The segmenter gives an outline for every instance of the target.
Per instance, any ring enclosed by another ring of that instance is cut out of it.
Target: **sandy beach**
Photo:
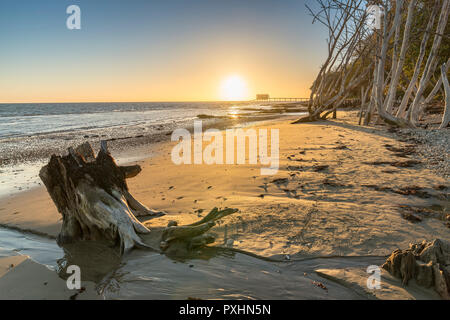
[[[358,270],[365,270],[364,260],[380,262],[395,249],[407,247],[409,243],[438,238],[450,241],[448,221],[448,181],[443,174],[438,175],[406,138],[397,132],[390,132],[381,126],[369,127],[357,126],[355,111],[339,111],[337,120],[291,125],[294,117],[268,121],[247,127],[255,129],[279,129],[280,145],[280,166],[277,175],[260,175],[261,165],[175,165],[170,158],[174,142],[158,142],[151,146],[155,156],[138,162],[143,172],[127,181],[130,191],[137,199],[152,209],[165,211],[168,215],[144,222],[150,229],[167,225],[168,221],[175,220],[181,225],[193,222],[206,214],[214,207],[238,208],[239,212],[225,218],[213,231],[217,236],[216,245],[235,248],[261,257],[288,261],[296,271],[302,270],[302,259],[314,257],[353,257],[359,261]],[[0,199],[0,225],[52,238],[58,235],[61,225],[61,217],[43,186]],[[22,257],[0,259],[0,288],[8,287],[8,277],[33,272],[36,263]],[[306,286],[317,287],[311,282],[320,279],[328,288],[325,298],[337,297],[346,285],[337,285],[331,280],[315,275],[310,280],[308,271]],[[363,293],[364,298],[436,298],[433,293],[417,296],[405,289],[401,293],[390,291],[381,296],[374,293]],[[24,298],[51,298],[44,289],[31,293],[25,293],[27,285],[24,280],[17,279],[14,290],[24,290],[21,294],[10,296]],[[58,278],[61,282],[53,287],[52,292],[64,291],[64,280]],[[85,294],[93,294],[94,288],[88,286]],[[329,263],[335,270],[340,264]],[[286,295],[294,299],[303,297]],[[19,266],[10,268],[11,263]]]

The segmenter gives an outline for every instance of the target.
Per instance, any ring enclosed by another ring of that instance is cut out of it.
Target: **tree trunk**
[[[364,125],[369,125],[369,124],[371,120],[375,104],[375,93],[377,81],[377,57],[378,51],[374,59],[375,60],[375,64],[373,72],[373,77],[372,84],[371,93],[368,106],[366,112],[364,119]],[[377,36],[377,42],[379,42],[379,36]]]
[[[185,226],[181,227],[173,226],[166,228],[158,238],[159,247],[145,235],[152,232],[135,217],[145,215],[157,217],[165,213],[151,210],[134,198],[130,193],[125,179],[137,175],[141,170],[140,166],[118,166],[109,152],[107,146],[106,141],[102,141],[100,150],[96,158],[89,142],[74,149],[69,147],[68,155],[62,156],[52,155],[48,164],[41,169],[39,175],[63,219],[61,231],[57,239],[58,244],[62,246],[65,244],[83,240],[105,240],[120,247],[120,252],[124,253],[136,246],[160,251],[166,249],[171,244],[179,240],[189,246],[203,245],[214,241],[212,237],[203,235],[207,231],[214,225],[214,221],[226,215],[236,212],[236,209],[214,210],[209,214],[207,219],[194,226]]]
[[[450,6],[450,0],[444,0],[443,3],[434,39],[433,44],[428,57],[423,74],[420,80],[419,87],[416,95],[407,114],[407,118],[416,126],[418,120],[420,103],[422,98],[423,93],[431,77],[434,72],[437,65],[437,55],[445,29],[447,23]]]
[[[384,25],[383,36],[381,46],[381,51],[380,55],[378,59],[376,80],[377,84],[375,87],[375,97],[374,102],[377,109],[378,114],[380,118],[390,125],[402,127],[409,127],[410,125],[407,121],[397,118],[386,112],[386,111],[383,107],[383,99],[384,77],[384,72],[386,60],[387,51],[389,46],[389,42],[398,23],[400,23],[401,10],[401,6],[396,6],[394,20],[392,26],[388,32],[388,22],[387,15],[384,15]],[[387,12],[387,8],[385,8],[385,12]]]
[[[420,69],[425,55],[427,42],[428,42],[430,35],[439,6],[439,2],[437,0],[433,9],[421,42],[419,53],[415,66],[413,75],[405,92],[403,97],[399,108],[396,114],[397,117],[403,117],[405,116],[408,105],[412,92],[415,87],[420,73]]]
[[[412,0],[408,5],[408,9],[407,18],[403,35],[402,45],[401,47],[399,59],[393,59],[392,70],[393,76],[392,74],[388,95],[385,104],[385,109],[388,113],[392,113],[393,106],[395,101],[398,84],[403,67],[404,62],[407,49],[409,46],[409,39],[412,21],[416,0]],[[398,23],[397,28],[399,29],[402,24]],[[400,30],[396,30],[396,37],[398,34]],[[398,51],[394,50],[394,54]],[[398,39],[394,42],[397,43]],[[396,4],[399,5],[399,3]]]
[[[437,93],[442,85],[443,81],[443,77],[441,76],[439,76],[438,80],[432,90],[424,101],[424,105],[426,105],[430,103]],[[445,75],[450,65],[450,57],[444,65],[446,65],[444,73]],[[442,71],[441,74],[442,76]]]
[[[368,91],[370,87],[370,82],[366,89],[365,90],[363,86],[361,86],[361,102],[359,118],[358,125],[361,125],[362,121],[363,114],[364,112],[364,107],[366,103],[366,99]],[[366,113],[367,111],[367,110],[365,111]]]
[[[444,113],[443,115],[441,124],[439,128],[442,129],[447,127],[450,121],[450,89],[448,80],[446,72],[446,68],[447,69],[445,64],[444,63],[441,67],[441,72],[442,82],[444,86],[445,94],[445,106]]]

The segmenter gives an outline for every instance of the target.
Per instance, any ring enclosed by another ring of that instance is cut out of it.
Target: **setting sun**
[[[248,98],[248,91],[246,82],[238,75],[233,75],[224,79],[221,85],[221,99],[229,101],[237,101],[244,100]]]

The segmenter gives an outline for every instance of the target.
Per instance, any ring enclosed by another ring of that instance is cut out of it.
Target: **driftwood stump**
[[[437,239],[431,242],[425,242],[414,244],[410,244],[410,248],[405,250],[396,249],[381,267],[386,270],[394,276],[398,278],[402,279],[403,285],[407,285],[410,279],[415,279],[418,284],[427,288],[433,287],[435,290],[443,299],[450,300],[450,243]]]
[[[206,245],[215,241],[214,237],[205,233],[215,225],[214,221],[239,210],[231,209],[219,210],[215,208],[204,218],[198,222],[188,226],[178,226],[174,223],[150,236],[151,231],[135,217],[143,215],[157,217],[165,213],[151,210],[134,198],[129,192],[126,179],[137,175],[141,170],[140,166],[118,166],[109,152],[106,141],[102,141],[100,150],[96,158],[90,143],[85,143],[74,149],[69,147],[67,155],[63,156],[52,155],[48,164],[41,169],[39,175],[63,219],[62,228],[57,240],[60,246],[82,240],[105,240],[120,247],[120,252],[123,253],[135,247],[147,248],[164,251],[172,245],[189,249]]]

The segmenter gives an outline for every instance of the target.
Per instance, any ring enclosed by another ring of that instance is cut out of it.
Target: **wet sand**
[[[313,281],[322,281],[334,290],[318,288],[319,296],[308,290],[292,295],[292,288],[280,289],[276,298],[290,298],[337,298],[344,287],[317,275],[309,277],[314,268],[329,269],[349,266],[365,270],[369,264],[380,264],[386,255],[398,248],[406,248],[410,242],[439,238],[449,241],[450,235],[445,218],[448,211],[448,181],[432,172],[414,151],[409,142],[401,142],[396,134],[389,132],[383,127],[359,127],[354,122],[355,116],[348,112],[338,112],[339,120],[293,125],[286,119],[255,125],[254,128],[278,128],[280,132],[280,170],[275,176],[260,176],[260,165],[176,165],[171,161],[170,153],[174,143],[166,142],[153,145],[156,156],[138,162],[142,167],[142,173],[128,181],[131,193],[150,208],[168,212],[166,216],[145,222],[149,228],[167,225],[168,220],[176,220],[181,224],[192,222],[207,214],[213,207],[236,207],[241,211],[226,218],[213,231],[217,237],[216,244],[247,251],[259,256],[288,260],[295,272],[286,276],[293,277],[303,270],[308,270],[303,289],[317,290]],[[62,219],[43,187],[0,199],[0,225],[34,231],[54,238],[58,233]],[[255,262],[241,262],[257,258],[238,255],[238,260],[219,257],[223,272],[231,270],[234,263],[240,263],[252,270],[243,269],[238,272],[262,272]],[[123,259],[130,261],[123,268],[139,273],[145,260],[151,261],[150,255],[138,250]],[[352,256],[356,258],[323,259],[312,269],[307,268],[304,262],[294,262],[299,259],[325,256]],[[191,290],[204,298],[218,297],[200,285],[198,290],[193,284]],[[153,263],[156,269],[159,264],[164,269],[171,260],[166,258]],[[122,293],[128,298],[145,297],[145,290],[135,296]],[[266,298],[270,296],[251,293],[247,297]],[[168,294],[164,297],[183,297],[189,293],[183,290],[183,295]],[[121,297],[120,290],[118,295],[106,294],[110,298]],[[253,280],[255,287],[262,278],[257,277]],[[396,294],[382,298],[397,297],[409,298]],[[132,262],[136,255],[141,256],[138,262]],[[247,296],[235,292],[240,299]],[[356,297],[349,290],[348,298]],[[352,259],[359,259],[355,266]],[[203,270],[208,270],[208,262]],[[414,217],[420,220],[414,223]]]
[[[49,269],[45,266],[37,263],[25,256],[20,255],[8,257],[0,258],[0,300],[15,300],[30,299],[49,300],[88,299],[100,299],[94,288],[95,284],[91,282],[82,282],[79,290],[68,290],[65,280],[61,279],[54,271]]]

